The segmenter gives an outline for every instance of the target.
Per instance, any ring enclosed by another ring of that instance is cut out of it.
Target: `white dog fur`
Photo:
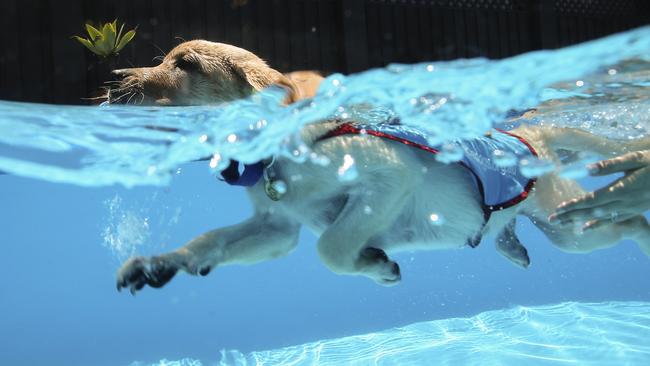
[[[302,131],[303,140],[317,154],[331,160],[327,166],[310,163],[298,163],[277,155],[272,168],[276,178],[285,181],[288,189],[280,201],[272,201],[266,193],[263,180],[246,190],[254,206],[254,216],[240,224],[207,232],[174,251],[156,256],[130,258],[119,270],[117,276],[118,289],[129,288],[133,294],[145,286],[160,287],[170,280],[179,269],[193,275],[206,275],[215,267],[233,264],[251,264],[287,255],[297,244],[301,225],[310,228],[318,237],[317,250],[324,264],[336,274],[365,276],[382,285],[394,285],[402,279],[399,266],[386,255],[400,251],[462,248],[480,230],[484,236],[497,236],[497,249],[515,264],[525,268],[530,263],[525,248],[519,243],[514,232],[514,220],[517,215],[528,216],[562,251],[582,253],[612,246],[626,237],[635,240],[646,255],[650,256],[650,226],[641,215],[582,233],[573,226],[551,225],[547,218],[559,203],[583,193],[579,185],[552,173],[539,177],[529,197],[517,206],[493,213],[485,227],[480,195],[467,169],[457,164],[444,164],[433,159],[430,153],[396,142],[368,135],[346,135],[319,140],[318,138],[335,127],[337,122],[328,121],[311,124]],[[143,102],[169,105],[201,104],[241,98],[276,82],[290,90],[287,103],[314,95],[321,77],[310,72],[283,75],[272,69],[254,54],[236,47],[204,41],[189,41],[178,46],[168,54],[158,67],[115,71],[126,78],[116,94],[141,96]],[[575,129],[528,126],[513,131],[531,144],[543,159],[559,162],[557,150],[579,152],[591,151],[607,157],[639,149],[644,142],[621,144]],[[337,171],[347,156],[353,157],[358,174],[355,180],[340,181]],[[429,217],[433,213],[445,218],[444,225],[432,225]]]

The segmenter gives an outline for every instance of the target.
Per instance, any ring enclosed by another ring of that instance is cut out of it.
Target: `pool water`
[[[135,297],[115,291],[115,271],[125,258],[168,251],[208,230],[238,222],[252,214],[243,189],[225,185],[214,177],[231,157],[248,163],[276,153],[301,161],[319,160],[295,135],[303,124],[334,116],[380,122],[393,117],[427,132],[433,144],[479,135],[494,124],[506,128],[522,123],[578,127],[621,140],[643,137],[650,126],[650,28],[646,27],[570,48],[531,53],[496,62],[482,59],[391,66],[354,75],[328,76],[315,99],[280,108],[281,91],[272,89],[251,98],[221,106],[155,108],[127,106],[84,107],[43,105],[0,101],[0,172],[0,222],[3,264],[0,268],[0,365],[143,365],[410,364],[553,365],[558,364],[639,365],[650,363],[650,262],[632,242],[581,256],[560,252],[529,223],[521,219],[516,228],[533,261],[530,269],[520,270],[499,256],[488,238],[476,249],[396,254],[402,270],[403,282],[392,288],[379,287],[366,279],[333,275],[318,261],[313,234],[303,231],[298,248],[290,256],[254,266],[219,268],[204,279],[181,274],[161,290],[146,289]],[[612,179],[580,179],[590,190]],[[576,179],[586,175],[580,166],[571,173]],[[151,125],[172,128],[178,132],[149,129]]]
[[[647,335],[650,322],[650,304],[643,302],[620,302],[586,303],[567,302],[555,305],[528,307],[519,306],[503,310],[488,311],[469,318],[454,318],[417,323],[402,327],[374,333],[315,342],[271,351],[255,352],[246,355],[235,352],[222,352],[222,365],[341,365],[345,364],[400,365],[428,364],[445,365],[467,364],[494,365],[528,365],[551,364],[605,365],[628,364],[645,364],[650,356],[650,345],[643,335]],[[196,360],[182,360],[189,366]]]

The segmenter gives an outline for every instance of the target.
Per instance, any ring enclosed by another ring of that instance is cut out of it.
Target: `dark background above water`
[[[0,99],[52,103],[85,104],[83,98],[95,95],[113,67],[148,66],[157,64],[153,59],[182,41],[200,38],[237,45],[252,51],[268,61],[271,66],[283,72],[304,69],[348,73],[397,62],[405,63],[475,57],[501,58],[533,50],[557,48],[650,23],[650,2],[646,0],[233,0],[1,0],[0,5],[0,42],[3,48],[0,58]],[[115,18],[138,30],[136,37],[115,61],[103,62],[72,39],[72,35],[85,35],[83,24],[111,21]]]

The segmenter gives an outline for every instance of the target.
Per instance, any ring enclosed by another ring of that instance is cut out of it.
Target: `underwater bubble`
[[[338,169],[338,180],[342,182],[348,182],[354,180],[358,177],[358,172],[353,158],[350,154],[345,154],[343,163]]]
[[[330,160],[327,156],[321,155],[314,152],[311,152],[309,158],[312,163],[318,165],[323,166],[327,166],[329,165],[331,161]]]
[[[444,144],[441,149],[439,153],[435,155],[436,160],[443,163],[447,164],[457,162],[463,159],[464,153],[462,149],[459,145],[455,144]]]
[[[371,207],[367,205],[365,207],[364,205],[363,212],[368,215],[372,214],[373,211]]]
[[[522,174],[523,175],[528,178],[538,177],[545,174],[555,170],[555,164],[552,162],[547,160],[534,158],[526,159],[521,159],[519,162],[519,167]]]
[[[430,93],[426,93],[416,98],[409,99],[410,104],[414,106],[417,111],[425,113],[431,113],[435,111],[445,105],[451,98],[451,96],[447,94]]]
[[[227,138],[227,141],[231,143],[233,143],[237,141],[237,135],[235,134],[229,134]]]
[[[221,155],[217,153],[213,155],[209,162],[209,163],[210,168],[214,168],[213,169],[217,167],[221,161]]]
[[[124,210],[122,207],[122,198],[117,195],[103,203],[109,209],[109,217],[107,226],[103,229],[103,246],[107,247],[118,259],[123,260],[134,255],[137,249],[141,246],[146,243],[150,236],[150,232],[149,219],[132,210]]]
[[[207,142],[208,138],[209,137],[205,134],[201,135],[198,139],[198,140],[200,143],[204,143]]]
[[[443,216],[437,213],[431,213],[429,216],[430,223],[436,226],[439,226],[444,224],[444,220]]]
[[[517,165],[518,159],[516,155],[510,152],[505,151],[497,149],[493,153],[493,161],[496,166],[503,168],[511,167]]]
[[[209,167],[212,169],[217,171],[221,171],[227,168],[230,162],[230,160],[228,159],[224,159],[221,154],[217,153],[213,154],[209,162]]]
[[[305,162],[310,155],[311,150],[310,149],[306,144],[302,143],[301,142],[292,152],[293,160],[299,162]]]

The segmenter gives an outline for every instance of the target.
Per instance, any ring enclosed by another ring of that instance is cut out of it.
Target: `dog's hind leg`
[[[251,264],[279,257],[288,254],[298,243],[299,225],[281,216],[268,213],[258,213],[252,218],[237,225],[214,230],[201,235],[175,251],[152,257],[135,257],[128,260],[119,270],[117,276],[117,289],[128,288],[133,294],[147,285],[154,287],[163,287],[180,269],[190,274],[206,276],[216,265],[237,264]]]
[[[369,277],[377,283],[383,285],[393,285],[398,283],[401,278],[400,270],[397,263],[389,259],[384,251],[377,248],[377,241],[373,244],[373,240],[390,226],[397,218],[405,204],[406,198],[409,191],[408,173],[397,173],[384,178],[364,179],[364,192],[350,193],[345,204],[335,220],[320,237],[318,243],[318,251],[321,259],[328,268],[337,274],[358,275]],[[372,206],[372,215],[365,214],[363,206]],[[367,193],[372,192],[372,201]]]
[[[511,220],[497,236],[496,241],[496,247],[498,252],[518,267],[526,269],[530,264],[530,259],[527,250],[520,242],[515,232],[515,219]]]

